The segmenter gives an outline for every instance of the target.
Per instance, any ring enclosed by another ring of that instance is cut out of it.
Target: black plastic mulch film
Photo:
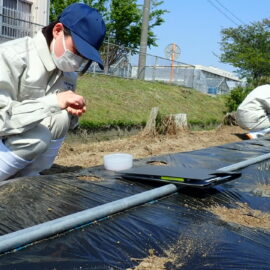
[[[270,184],[270,159],[247,167],[241,170],[242,175],[235,180],[207,189],[184,188],[171,195],[113,215],[83,227],[46,239],[15,252],[8,253],[0,256],[0,270],[13,269],[41,270],[98,269],[122,269],[133,268],[141,262],[133,258],[142,259],[149,256],[149,250],[153,249],[158,257],[166,257],[170,249],[175,259],[165,264],[166,269],[257,269],[270,269],[270,230],[248,227],[231,222],[226,222],[206,209],[211,206],[222,206],[235,209],[239,203],[246,203],[249,207],[266,213],[270,213],[270,192],[265,191],[259,192],[257,188],[258,184]],[[83,170],[75,174],[62,174],[18,179],[2,182],[0,188],[0,235],[2,235],[44,222],[148,190],[162,185],[130,181],[118,179],[115,173],[104,170],[103,165]],[[140,166],[152,161],[161,161],[171,165],[180,165],[192,169],[201,168],[216,169],[270,152],[270,139],[261,139],[240,142],[189,152],[154,157],[135,161],[135,166]],[[101,181],[89,181],[78,176],[98,176]]]

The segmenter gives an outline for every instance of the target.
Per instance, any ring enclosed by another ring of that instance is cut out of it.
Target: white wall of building
[[[49,22],[49,5],[50,1],[48,0],[31,0],[32,4],[32,8],[33,22],[42,25],[47,25]]]
[[[0,0],[0,42],[8,40],[22,37],[27,36],[34,36],[43,26],[48,25],[49,21],[49,12],[50,0]]]

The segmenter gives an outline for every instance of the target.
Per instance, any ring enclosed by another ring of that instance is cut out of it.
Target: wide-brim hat
[[[103,62],[98,51],[103,41],[105,36],[106,30],[105,24],[99,12],[95,9],[85,4],[81,3],[74,3],[64,9],[60,16],[58,17],[58,21],[62,23],[71,31],[71,35],[73,40],[75,44],[76,50],[84,57],[88,59],[98,63],[101,69],[104,69]]]

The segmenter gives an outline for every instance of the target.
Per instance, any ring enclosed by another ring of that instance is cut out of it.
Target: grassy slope
[[[87,112],[81,118],[81,123],[87,123],[91,126],[96,126],[96,127],[113,124],[140,124],[146,122],[152,107],[159,107],[160,114],[181,113],[186,113],[190,123],[198,122],[199,123],[207,123],[215,121],[221,122],[223,115],[225,109],[224,102],[224,97],[213,97],[192,89],[156,82],[150,82],[137,80],[112,77],[101,75],[85,75],[79,78],[77,92],[85,97],[87,101]]]

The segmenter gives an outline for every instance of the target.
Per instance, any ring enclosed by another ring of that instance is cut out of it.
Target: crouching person
[[[236,119],[239,126],[249,131],[246,135],[248,139],[255,139],[264,136],[270,132],[270,85],[265,85],[259,86],[250,92],[244,100],[239,106],[236,112]]]
[[[103,69],[103,65],[98,51],[103,41],[105,34],[105,27],[104,22],[98,11],[82,3],[75,3],[64,9],[57,21],[45,27],[33,38],[27,37],[6,42],[0,45],[0,176],[0,180],[10,179],[16,176],[22,176],[37,175],[43,170],[51,167],[69,129],[74,121],[86,111],[86,106],[84,98],[74,92],[76,87],[77,71],[84,67],[83,71],[87,70],[93,60]]]

